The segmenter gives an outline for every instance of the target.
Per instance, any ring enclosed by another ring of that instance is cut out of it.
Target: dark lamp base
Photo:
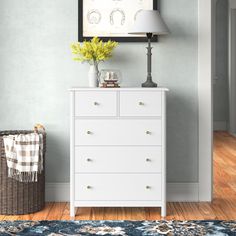
[[[148,87],[146,88],[150,87],[149,88],[157,87],[157,83],[156,83],[151,80],[147,80],[146,82],[142,83],[142,87]]]

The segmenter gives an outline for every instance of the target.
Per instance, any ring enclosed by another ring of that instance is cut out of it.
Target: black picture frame
[[[87,37],[83,36],[83,1],[87,1],[85,0],[78,0],[78,41],[81,42],[87,40],[87,41],[92,39],[92,37]],[[145,37],[138,37],[140,36],[134,37],[103,37],[98,35],[98,37],[104,41],[113,40],[119,42],[147,42],[147,38]],[[158,10],[159,8],[159,1],[157,0],[153,0],[153,10]],[[154,35],[156,36],[153,36],[151,41],[153,42],[157,42],[158,40],[158,36]]]

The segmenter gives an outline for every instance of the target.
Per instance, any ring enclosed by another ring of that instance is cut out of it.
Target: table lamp
[[[152,55],[151,38],[155,35],[165,35],[169,33],[169,30],[167,26],[161,17],[158,11],[156,10],[142,10],[138,15],[135,22],[130,31],[129,34],[134,34],[141,35],[145,34],[146,35],[148,40],[147,55],[147,81],[142,84],[142,87],[157,87],[156,83],[152,81],[152,73],[151,75],[152,67]]]

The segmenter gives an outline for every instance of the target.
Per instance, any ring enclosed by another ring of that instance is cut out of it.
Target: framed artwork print
[[[105,41],[111,39],[120,42],[144,42],[148,39],[143,35],[132,35],[128,34],[129,30],[133,24],[141,10],[157,10],[158,6],[158,0],[78,0],[79,14],[79,41],[89,40],[95,36],[97,36]],[[153,41],[157,41],[157,37],[153,37]]]

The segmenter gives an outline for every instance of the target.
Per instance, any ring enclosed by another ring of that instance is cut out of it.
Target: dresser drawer
[[[91,201],[95,200],[100,201],[110,201],[108,200],[117,201],[133,201],[143,201],[148,200],[152,201],[157,200],[161,200],[161,174],[142,174],[144,175],[130,174],[119,175],[113,174],[75,174],[75,200],[80,201]]]
[[[161,151],[161,147],[77,147],[75,150],[75,172],[78,173],[161,173],[161,161],[162,157]]]
[[[161,131],[162,129],[161,124],[161,120],[75,120],[75,145],[107,145],[105,146],[114,145],[122,145],[126,146],[131,145],[161,145]]]
[[[81,91],[75,93],[75,116],[116,116],[117,114],[117,93],[112,91],[104,91],[100,92],[92,91]]]
[[[161,116],[162,114],[162,108],[161,106],[162,102],[161,97],[162,92],[150,92],[152,91],[146,92],[129,92],[123,91],[121,92],[120,93],[120,115],[123,116]]]

